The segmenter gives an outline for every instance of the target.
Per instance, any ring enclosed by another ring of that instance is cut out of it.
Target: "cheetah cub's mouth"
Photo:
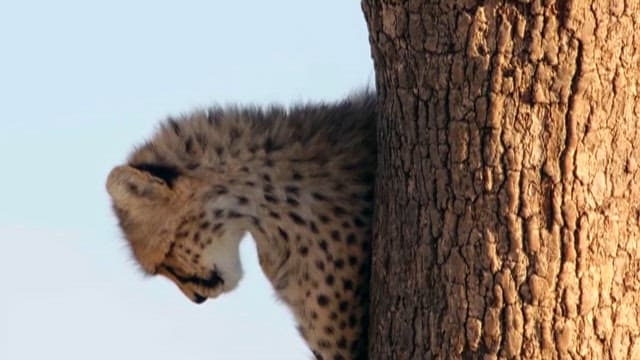
[[[212,290],[220,286],[224,286],[224,280],[215,267],[207,278],[204,278],[193,276],[186,277],[178,274],[174,268],[163,264],[163,268],[177,280],[182,286],[190,286],[201,287]],[[209,298],[194,290],[191,295],[185,291],[186,295],[194,302],[198,304],[204,303]]]
[[[238,284],[242,274],[242,269],[239,256],[239,242],[242,236],[240,232],[229,231],[227,236],[220,237],[200,253],[199,261],[197,265],[191,262],[183,262],[180,256],[175,256],[171,250],[168,257],[157,267],[157,273],[166,277],[170,280],[194,303],[200,304],[211,298],[215,298],[234,289]]]

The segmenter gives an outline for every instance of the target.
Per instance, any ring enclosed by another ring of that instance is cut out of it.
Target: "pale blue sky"
[[[337,99],[372,82],[373,74],[365,24],[358,1],[333,0],[315,1],[121,1],[62,1],[8,1],[0,3],[0,174],[0,278],[0,359],[172,359],[308,359],[309,354],[296,332],[287,309],[278,302],[257,264],[254,243],[249,239],[241,243],[245,277],[235,292],[199,306],[191,303],[168,280],[144,277],[137,271],[116,226],[103,185],[109,169],[124,159],[133,145],[148,137],[161,119],[216,102],[260,103]]]

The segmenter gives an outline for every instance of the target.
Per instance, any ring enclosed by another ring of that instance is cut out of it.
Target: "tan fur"
[[[265,110],[254,108],[215,108],[166,122],[149,142],[134,151],[127,164],[114,168],[106,181],[115,212],[133,253],[145,272],[167,276],[192,300],[200,302],[235,288],[242,275],[237,247],[244,232],[250,232],[256,241],[261,266],[282,300],[289,305],[297,319],[301,333],[319,359],[366,359],[366,342],[373,178],[375,163],[375,95],[367,93],[336,104],[305,105],[287,109],[275,107]]]

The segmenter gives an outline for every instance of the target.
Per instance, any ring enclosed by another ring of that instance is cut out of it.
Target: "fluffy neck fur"
[[[184,174],[195,175],[208,171],[227,173],[241,168],[248,162],[260,161],[267,165],[283,160],[320,167],[330,167],[337,170],[341,167],[351,166],[348,172],[370,172],[375,158],[375,96],[371,93],[364,93],[339,103],[329,104],[297,105],[290,109],[274,106],[264,109],[256,107],[230,107],[226,108],[216,107],[181,118],[167,120],[153,138],[135,152],[128,161],[133,165],[145,163],[172,166]]]

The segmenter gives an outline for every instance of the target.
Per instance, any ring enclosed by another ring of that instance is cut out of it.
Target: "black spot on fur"
[[[331,238],[335,241],[340,241],[340,234],[337,230],[333,230],[332,232],[331,230]]]
[[[308,252],[308,247],[304,246],[301,246],[299,249],[299,253],[303,256],[307,256]]]
[[[264,199],[269,202],[275,204],[279,202],[279,200],[277,198],[270,194],[264,194]]]
[[[228,189],[225,187],[221,185],[217,185],[215,186],[214,187],[214,192],[219,195],[227,194],[228,193]]]
[[[346,214],[346,210],[343,208],[339,206],[336,206],[332,208],[334,215],[339,216]]]
[[[285,241],[288,241],[289,239],[288,233],[279,226],[277,228],[280,235]]]
[[[178,122],[173,119],[169,119],[168,122],[171,127],[173,131],[176,135],[180,136],[181,132],[180,126],[179,126]]]
[[[342,269],[344,266],[344,260],[340,258],[334,261],[334,264],[337,269]]]
[[[244,196],[238,196],[237,199],[239,204],[242,205],[246,205],[248,202],[248,198]]]
[[[184,144],[185,148],[185,152],[189,154],[192,154],[194,150],[193,147],[193,139],[190,137],[188,137]]]
[[[179,171],[175,168],[170,166],[157,165],[145,163],[140,164],[135,164],[131,166],[136,169],[147,172],[153,176],[162,180],[171,188],[173,187],[175,181],[180,175]]]
[[[300,173],[296,172],[294,172],[292,176],[293,180],[302,180],[303,178],[303,177]]]
[[[313,198],[320,201],[326,201],[326,197],[322,194],[321,193],[313,192],[312,195]]]
[[[347,237],[346,240],[347,244],[352,245],[356,243],[357,239],[354,233],[350,233]]]
[[[214,217],[217,218],[221,218],[223,216],[224,212],[224,210],[222,209],[215,209],[213,213],[214,213]]]
[[[346,301],[341,301],[339,304],[339,311],[344,313],[345,312],[347,311],[348,307],[348,302]]]
[[[239,218],[243,215],[235,211],[231,210],[227,215],[228,218]]]
[[[297,196],[298,194],[299,196],[299,189],[297,186],[289,185],[290,186],[285,186],[284,191],[285,189],[285,192],[293,194]]]
[[[280,145],[275,144],[275,143],[271,137],[267,138],[264,144],[264,148],[267,153],[275,151],[282,149],[282,146]]]
[[[355,217],[353,221],[355,226],[361,228],[365,227],[366,226],[364,222],[361,218],[357,217]]]
[[[349,265],[353,267],[354,266],[356,265],[358,261],[356,256],[350,255],[348,258]]]
[[[327,216],[323,214],[320,214],[318,217],[321,222],[325,224],[326,224],[330,222],[330,218]]]
[[[280,219],[280,215],[278,213],[273,211],[269,211],[269,216],[275,219]]]
[[[298,200],[297,200],[294,198],[290,197],[286,197],[286,200],[287,204],[288,204],[295,207],[296,206],[300,205],[299,204]]]
[[[328,274],[325,279],[326,284],[329,285],[333,285],[335,279],[333,275],[332,274]]]
[[[299,215],[298,214],[293,212],[289,212],[289,216],[296,224],[301,225],[305,225],[306,223],[304,219]]]
[[[326,252],[327,252],[328,248],[328,246],[327,242],[323,239],[321,241],[320,239],[319,245],[322,250]]]
[[[316,222],[310,221],[310,229],[311,229],[313,233],[318,234],[319,232],[319,231],[315,223]]]
[[[319,294],[317,298],[317,301],[320,306],[326,307],[329,303],[329,298],[325,295],[323,294]]]

